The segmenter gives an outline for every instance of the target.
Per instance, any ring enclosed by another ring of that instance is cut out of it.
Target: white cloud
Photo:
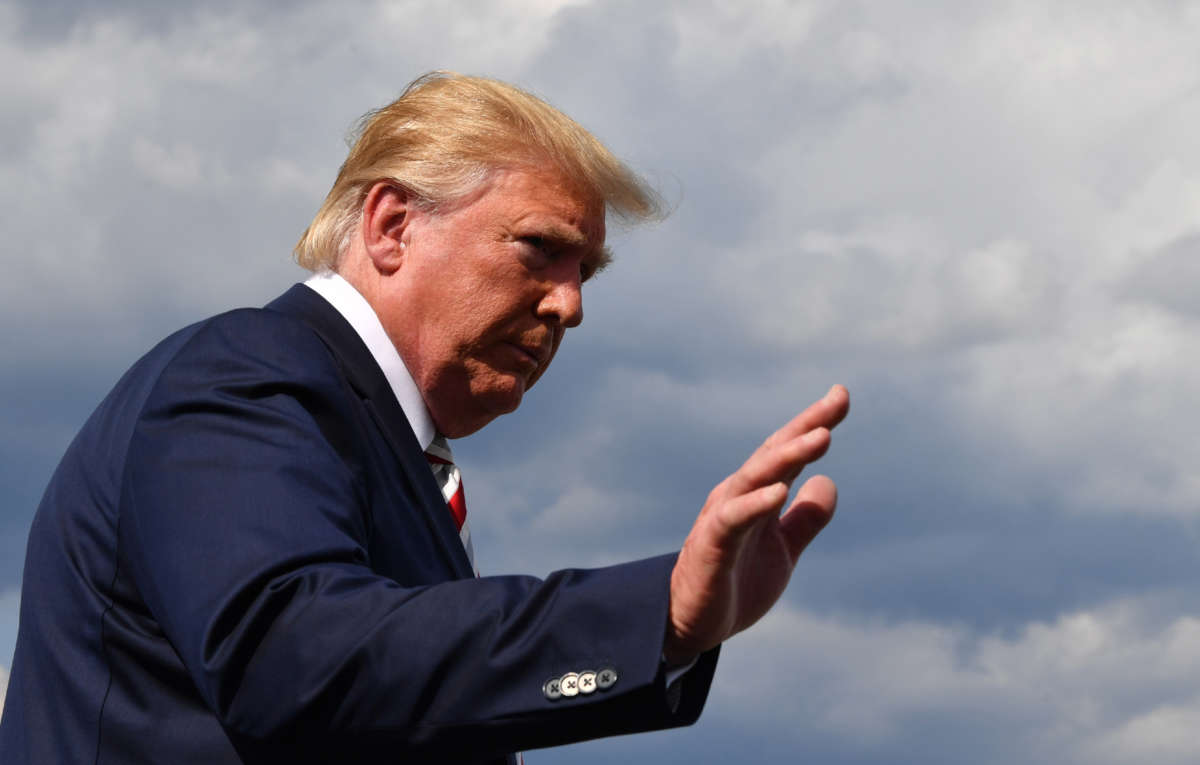
[[[469,14],[451,3],[367,1],[250,9],[186,8],[152,26],[133,16],[91,14],[58,37],[19,34],[17,5],[0,5],[0,182],[10,276],[0,282],[0,321],[28,330],[4,338],[21,346],[14,369],[60,370],[67,363],[120,365],[187,318],[269,297],[297,276],[287,253],[334,177],[353,118],[390,98],[417,73],[437,66],[510,78],[545,94],[661,177],[680,209],[664,226],[634,235],[615,268],[588,294],[592,357],[564,383],[553,371],[521,413],[502,454],[469,467],[465,481],[484,569],[539,572],[563,565],[594,565],[661,551],[687,528],[704,494],[776,421],[846,376],[883,382],[859,399],[843,433],[863,439],[843,459],[848,479],[888,497],[895,474],[927,470],[921,481],[965,484],[996,508],[1031,482],[1046,487],[1045,504],[1075,512],[1084,538],[1092,512],[1195,518],[1200,510],[1200,413],[1192,403],[1200,384],[1200,311],[1193,300],[1200,185],[1200,6],[1176,2],[1002,3],[725,2],[603,3],[536,0],[474,4]],[[836,741],[835,751],[894,752],[937,745],[910,732],[931,720],[995,748],[970,761],[1181,762],[1197,759],[1196,622],[1187,616],[1151,617],[1143,603],[1121,602],[987,635],[931,619],[874,621],[868,597],[862,613],[828,616],[786,609],[728,647],[707,718],[777,720],[774,731]],[[970,579],[971,554],[945,551],[982,519],[921,540],[898,534],[896,561],[921,561],[923,576]],[[991,458],[978,475],[937,475],[962,449]],[[921,497],[898,497],[885,510],[921,528]],[[880,541],[839,538],[848,559],[868,558]],[[915,400],[910,430],[898,433],[879,424]],[[569,417],[535,401],[589,395]],[[21,449],[47,426],[41,421],[8,434]],[[0,661],[4,661],[4,614],[16,592],[0,596]]]
[[[202,156],[195,147],[187,144],[179,144],[168,148],[143,137],[138,137],[133,143],[131,156],[134,166],[150,180],[171,189],[180,190],[192,189],[218,181],[215,185],[220,185],[221,176],[226,176],[219,166],[213,167],[213,159]],[[212,176],[214,171],[220,175],[215,180]]]
[[[1188,765],[1195,762],[1198,754],[1196,732],[1200,725],[1200,696],[1185,705],[1165,704],[1123,723],[1114,730],[1100,733],[1094,741],[1083,746],[1082,751],[1086,754],[1085,761],[1123,765],[1133,762],[1151,762],[1167,765],[1173,764]]]
[[[1031,622],[1009,635],[979,635],[961,627],[917,621],[894,623],[819,615],[792,608],[777,609],[764,623],[726,645],[709,710],[737,725],[791,730],[798,746],[813,746],[833,739],[848,751],[907,751],[914,757],[944,761],[943,745],[972,745],[980,762],[1191,762],[1200,756],[1200,743],[1193,734],[1200,702],[1200,620],[1190,616],[1162,617],[1160,604],[1120,600],[1095,609],[1062,615],[1052,622]],[[922,740],[920,725],[928,720],[957,735],[947,740]]]
[[[314,3],[270,9],[181,7],[154,26],[121,12],[82,15],[58,36],[22,35],[19,8],[6,6],[0,20],[0,91],[11,108],[0,130],[12,149],[0,154],[0,202],[10,213],[8,258],[21,258],[22,279],[0,282],[0,316],[41,326],[43,334],[79,332],[74,315],[108,315],[110,333],[86,344],[112,356],[116,342],[143,344],[164,331],[155,327],[145,339],[130,337],[145,328],[145,314],[173,312],[172,325],[238,303],[264,301],[299,274],[290,263],[290,249],[331,183],[344,153],[342,138],[357,116],[394,96],[412,77],[434,66],[512,74],[543,46],[554,16],[570,1],[486,3],[467,15],[438,3]],[[244,276],[232,283],[220,275],[230,269]]]
[[[1200,372],[1190,351],[1200,340],[1200,322],[1146,308],[1114,302],[1088,310],[1045,338],[1023,343],[1003,343],[977,350],[964,359],[969,381],[959,390],[964,420],[1018,448],[1027,469],[1043,474],[1060,471],[1073,479],[1058,483],[1072,506],[1088,510],[1193,516],[1200,512],[1200,483],[1194,470],[1200,447],[1185,435],[1200,426],[1195,409],[1189,403],[1200,383]]]
[[[20,602],[20,594],[18,589],[13,588],[0,591],[0,663],[7,665],[11,662],[15,648],[17,633]]]
[[[694,4],[678,5],[670,20],[678,37],[673,64],[682,73],[707,69],[726,72],[739,68],[747,52],[754,50],[777,50],[788,52],[802,46],[812,33],[814,24],[827,9],[828,3],[809,0],[767,0],[754,4],[744,4],[732,2],[715,2],[700,6]]]
[[[14,588],[0,591],[0,712],[2,712],[8,683],[9,671],[15,648],[20,598],[18,590]]]
[[[758,87],[724,92],[712,107],[721,120],[736,111],[758,118],[751,143],[732,148],[758,181],[745,234],[732,247],[684,233],[674,242],[681,293],[679,326],[702,326],[715,313],[744,337],[772,352],[872,359],[883,370],[897,361],[924,368],[948,419],[962,424],[964,438],[991,444],[1016,472],[1071,477],[1055,481],[1070,505],[1085,510],[1194,516],[1200,513],[1200,482],[1194,471],[1200,448],[1185,436],[1200,428],[1200,413],[1190,404],[1200,380],[1194,352],[1200,322],[1179,297],[1158,301],[1161,309],[1129,304],[1126,285],[1166,249],[1195,235],[1200,204],[1200,150],[1190,136],[1200,124],[1200,52],[1189,40],[1200,27],[1196,8],[1156,3],[1049,6],[1018,2],[949,10],[936,4],[866,10],[854,4],[797,6],[803,25],[776,19],[793,65],[766,75],[742,71],[753,58],[747,47],[712,57],[704,80],[760,76]],[[721,7],[692,15],[682,28],[744,28],[752,14]],[[777,100],[781,81],[800,97],[792,110]],[[1177,296],[1162,286],[1163,268],[1159,285],[1140,294]],[[691,51],[693,37],[684,34],[680,47]]]

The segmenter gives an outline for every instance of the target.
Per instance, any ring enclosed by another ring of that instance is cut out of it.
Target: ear
[[[384,180],[374,184],[365,197],[362,209],[361,234],[366,253],[378,272],[389,275],[399,268],[405,252],[405,233],[411,218],[411,194],[406,190]]]

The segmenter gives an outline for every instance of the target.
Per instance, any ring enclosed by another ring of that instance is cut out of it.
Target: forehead
[[[572,184],[555,170],[540,168],[505,168],[492,171],[474,194],[464,201],[467,206],[489,217],[492,225],[498,226],[517,236],[530,235],[553,236],[580,246],[602,247],[605,237],[605,207],[602,200]]]

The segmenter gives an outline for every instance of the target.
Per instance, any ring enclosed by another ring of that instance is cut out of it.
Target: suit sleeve
[[[327,348],[302,324],[259,312],[251,320],[215,322],[199,332],[164,371],[137,422],[123,480],[119,535],[122,561],[205,702],[246,757],[287,754],[297,762],[336,756],[347,761],[468,760],[602,736],[688,724],[698,717],[711,680],[715,651],[684,678],[682,699],[670,699],[659,667],[673,555],[604,569],[559,571],[546,579],[501,576],[407,588],[373,570],[370,557],[372,496],[356,451],[364,424]],[[542,691],[545,680],[569,672],[612,667],[618,679],[606,690],[551,701]]]

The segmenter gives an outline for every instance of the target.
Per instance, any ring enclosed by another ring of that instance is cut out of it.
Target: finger
[[[767,438],[740,469],[730,479],[739,493],[751,490],[775,481],[783,481],[790,484],[807,463],[819,458],[828,446],[828,439],[821,443],[822,436],[814,436],[816,443],[796,444],[797,439],[801,439],[809,433],[822,429],[829,429],[837,425],[849,412],[849,394],[842,385],[834,385],[821,400],[813,404],[786,425]],[[816,453],[808,454],[797,463],[795,451],[814,446],[818,446]]]
[[[789,485],[807,464],[820,458],[828,449],[830,442],[830,432],[827,428],[819,427],[808,431],[785,443],[778,444],[771,448],[761,447],[728,479],[728,491],[730,496],[737,496],[777,482]]]
[[[832,519],[837,503],[837,491],[835,483],[826,476],[818,475],[805,482],[785,514],[780,518],[780,527],[794,562],[808,545]]]
[[[723,504],[718,514],[724,539],[717,541],[717,547],[726,547],[728,543],[735,543],[759,520],[767,516],[776,517],[787,499],[788,487],[785,483],[773,483],[737,497]]]
[[[844,386],[834,384],[822,399],[814,403],[765,440],[764,446],[769,448],[779,443],[789,441],[808,431],[818,427],[833,428],[843,420],[848,413],[850,404],[848,392]]]

